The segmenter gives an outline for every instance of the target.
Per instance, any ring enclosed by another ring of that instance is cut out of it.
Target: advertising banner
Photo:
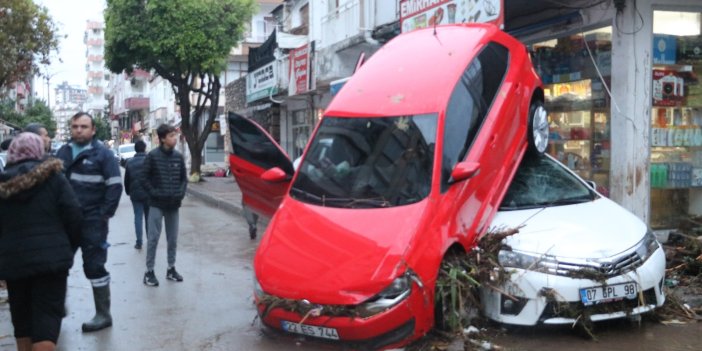
[[[463,23],[492,23],[503,29],[504,21],[504,13],[503,0],[402,0],[400,3],[400,14],[401,28],[402,32],[408,32],[413,30],[442,24]]]
[[[309,45],[306,44],[298,48],[290,50],[289,54],[290,70],[289,88],[288,89],[290,96],[307,92],[311,89],[310,82],[310,62]]]
[[[276,94],[278,92],[276,71],[274,66],[275,60],[247,74],[246,79],[246,99],[247,103]]]

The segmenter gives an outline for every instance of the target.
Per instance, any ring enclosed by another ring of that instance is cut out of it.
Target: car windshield
[[[555,206],[572,204],[593,201],[598,195],[588,187],[579,179],[550,157],[543,155],[539,156],[529,155],[524,157],[502,202],[499,210],[511,210]]]
[[[133,152],[135,151],[133,143],[128,145],[123,145],[119,146],[119,152],[122,153],[126,153]]]
[[[324,117],[298,170],[298,176],[292,185],[290,195],[294,198],[304,202],[332,207],[353,208],[366,208],[389,207],[415,203],[425,198],[430,193],[438,114],[424,114],[411,116],[356,118]]]

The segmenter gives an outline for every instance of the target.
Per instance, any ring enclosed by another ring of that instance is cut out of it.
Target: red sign
[[[684,79],[678,76],[677,72],[668,70],[661,70],[653,69],[653,106],[681,106],[684,98]]]
[[[309,51],[309,45],[306,44],[296,49],[292,49],[289,54],[290,68],[290,78],[289,95],[297,95],[306,92],[310,90],[309,79],[309,66],[310,68],[309,59],[310,58]]]

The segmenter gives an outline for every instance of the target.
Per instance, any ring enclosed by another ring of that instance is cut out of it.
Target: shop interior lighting
[[[662,11],[654,11],[653,32],[657,34],[665,34],[679,36],[698,36],[701,34],[702,20],[702,14],[698,12],[684,12]]]

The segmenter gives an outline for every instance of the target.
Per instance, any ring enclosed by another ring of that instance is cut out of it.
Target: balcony
[[[104,74],[104,72],[100,71],[89,71],[88,73],[88,77],[91,78],[103,78]]]
[[[361,33],[361,8],[359,0],[353,0],[341,5],[334,11],[322,17],[321,21],[322,33],[322,37],[319,46],[320,48],[329,46],[357,35]]]
[[[102,46],[104,43],[105,42],[101,39],[94,38],[96,39],[88,39],[86,44],[89,46]]]
[[[102,62],[103,60],[103,56],[101,55],[89,55],[87,58],[88,62]]]
[[[147,97],[132,97],[124,100],[124,105],[127,110],[139,110],[146,109],[148,110],[150,106],[150,99]]]

